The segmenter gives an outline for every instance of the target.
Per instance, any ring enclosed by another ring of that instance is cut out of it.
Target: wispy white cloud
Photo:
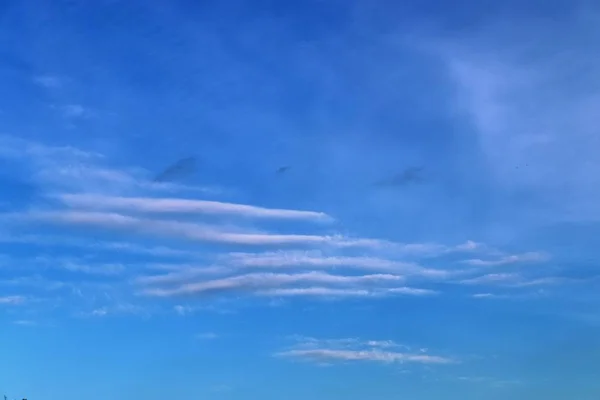
[[[190,314],[194,312],[194,309],[191,307],[187,305],[175,305],[173,308],[176,313],[181,316],[184,316]]]
[[[34,326],[38,325],[36,321],[31,320],[27,320],[21,319],[23,320],[17,320],[13,321],[13,324],[23,326]]]
[[[413,243],[397,244],[394,249],[402,254],[423,256],[424,257],[434,257],[454,253],[469,253],[477,251],[482,251],[493,252],[495,251],[482,243],[479,243],[468,239],[466,242],[456,245],[447,245],[436,243]]]
[[[0,135],[0,156],[14,158],[21,158],[25,157],[31,160],[38,160],[44,162],[50,162],[51,160],[55,162],[62,160],[63,163],[67,163],[75,159],[85,160],[90,162],[104,158],[100,153],[81,150],[71,146],[48,146],[38,142],[31,141],[11,135]]]
[[[193,213],[216,214],[228,214],[246,217],[276,219],[301,220],[332,221],[331,217],[323,212],[282,209],[267,208],[250,205],[212,201],[176,198],[123,197],[91,194],[62,194],[57,196],[61,201],[72,207],[81,207],[89,209],[113,209],[140,212],[167,213]]]
[[[331,339],[332,338],[319,338],[295,334],[287,337],[287,339],[293,342],[292,348],[314,348],[323,347],[346,348],[350,348],[354,346],[358,346],[362,345],[362,341],[355,337]]]
[[[91,241],[83,239],[81,237],[49,235],[31,234],[0,234],[0,243],[10,243],[29,244],[44,247],[48,247],[61,246],[82,248],[95,251],[104,251],[135,254],[162,257],[197,258],[200,256],[199,252],[158,245],[152,246],[146,246],[141,244],[129,242]]]
[[[299,358],[315,362],[356,361],[365,361],[389,363],[397,362],[404,363],[441,364],[445,364],[452,363],[452,360],[442,357],[419,354],[411,354],[377,350],[341,350],[319,349],[313,349],[309,350],[291,350],[279,353],[276,355],[287,357]]]
[[[308,267],[315,268],[333,268],[340,267],[364,270],[384,271],[389,272],[401,273],[405,275],[413,275],[442,278],[451,275],[449,271],[432,269],[422,267],[415,263],[411,262],[397,261],[374,257],[344,256],[325,256],[319,251],[279,251],[275,252],[251,253],[231,253],[224,259],[229,261],[232,265],[247,267],[278,268]]]
[[[380,250],[387,250],[397,255],[421,257],[425,258],[442,256],[454,253],[469,253],[477,251],[486,251],[492,253],[497,253],[494,249],[489,248],[483,244],[469,240],[459,245],[447,245],[436,243],[399,243],[386,240],[376,239],[355,239],[354,241],[348,240],[343,246],[358,246],[369,247]]]
[[[333,275],[322,272],[313,271],[304,273],[292,274],[256,273],[234,276],[220,279],[189,283],[185,283],[174,288],[163,288],[147,289],[142,292],[147,295],[165,297],[181,295],[199,294],[209,292],[215,292],[245,290],[258,290],[292,284],[306,282],[330,284],[349,285],[370,283],[395,282],[405,279],[398,275],[381,274],[354,276]]]
[[[381,341],[373,340],[364,342],[354,338],[333,340],[320,340],[312,338],[302,339],[294,346],[288,350],[276,353],[275,356],[294,358],[319,363],[345,362],[354,361],[389,363],[448,364],[457,362],[450,358],[426,354],[419,352],[414,353],[389,350],[383,350],[383,348],[388,348],[401,347],[392,341]]]
[[[428,296],[437,295],[439,292],[433,290],[417,288],[406,287],[359,289],[343,289],[327,287],[304,287],[302,288],[284,288],[261,290],[255,293],[261,296],[286,297],[312,297],[333,298],[356,297],[383,297],[393,295],[420,296]]]
[[[121,264],[115,263],[108,263],[96,265],[91,264],[72,261],[66,261],[62,262],[58,261],[56,267],[64,269],[68,271],[88,274],[93,275],[97,275],[112,276],[119,275],[125,271],[125,266]]]
[[[488,274],[473,278],[466,279],[459,282],[463,284],[474,285],[492,284],[507,283],[514,283],[519,282],[522,278],[519,274],[506,273],[497,273],[493,274]]]
[[[41,274],[36,274],[34,275],[30,275],[20,276],[14,277],[0,281],[1,284],[4,285],[21,287],[32,287],[49,291],[58,290],[70,287],[67,283],[43,277]]]
[[[388,348],[407,347],[398,344],[391,340],[370,340],[365,342],[366,345],[372,347],[384,348]]]
[[[496,273],[494,274],[487,274],[473,278],[463,280],[458,283],[469,285],[497,285],[518,288],[541,286],[558,285],[570,283],[581,282],[581,280],[570,279],[563,277],[550,277],[552,276],[532,278],[513,273]],[[498,295],[487,293],[472,295],[478,298],[493,297],[497,297]]]
[[[504,256],[498,259],[492,260],[474,259],[464,260],[463,262],[470,265],[477,266],[498,266],[514,264],[521,263],[528,263],[543,262],[549,260],[549,255],[545,253],[533,252],[526,253],[515,255],[510,255]]]
[[[322,244],[340,247],[362,247],[377,246],[377,240],[364,240],[348,238],[338,235],[327,235],[281,234],[242,233],[222,231],[218,227],[167,220],[160,220],[136,217],[115,213],[111,213],[80,211],[53,211],[43,212],[31,212],[20,217],[47,222],[121,230],[146,235],[156,235],[169,236],[198,241],[228,243],[244,245],[313,245]]]
[[[12,295],[14,296],[6,296],[0,297],[0,305],[20,305],[26,302],[26,297],[17,295]]]
[[[376,295],[373,291],[365,289],[345,289],[326,287],[307,287],[303,288],[283,288],[263,290],[257,291],[256,294],[260,296],[275,297],[309,297],[332,298],[364,297],[372,297]]]
[[[136,194],[149,191],[170,192],[187,191],[214,194],[219,188],[203,187],[191,187],[170,183],[157,183],[152,181],[150,172],[140,168],[115,168],[110,166],[109,161],[103,154],[91,151],[85,151],[71,146],[49,145],[8,135],[0,135],[0,158],[7,158],[16,166],[26,168],[29,172],[33,181],[49,193],[60,191],[93,192],[106,194]]]
[[[185,267],[185,266],[167,274],[149,275],[144,275],[136,278],[136,282],[140,284],[150,285],[151,284],[180,284],[184,282],[196,279],[203,276],[209,275],[222,274],[231,270],[226,267],[218,266],[194,267]]]
[[[544,286],[551,285],[558,285],[578,282],[582,282],[579,280],[571,279],[563,277],[541,277],[543,278],[538,278],[523,280],[514,284],[514,286],[519,287]]]
[[[132,315],[145,316],[149,314],[148,310],[143,307],[137,305],[126,303],[116,303],[118,304],[109,305],[96,308],[88,312],[79,313],[80,316],[85,317],[101,317],[121,315]]]
[[[477,293],[472,295],[473,298],[494,298],[498,295],[496,295],[492,293]]]
[[[401,295],[424,296],[430,296],[439,294],[439,292],[434,290],[417,288],[407,287],[397,287],[395,288],[384,289],[385,293]]]
[[[141,170],[112,169],[102,155],[68,147],[50,147],[13,138],[0,137],[8,145],[0,150],[0,155],[15,160],[23,153],[39,171],[34,177],[49,198],[59,201],[45,203],[40,207],[31,207],[29,212],[10,214],[14,221],[36,222],[56,226],[74,226],[91,228],[86,237],[66,238],[39,235],[5,235],[0,241],[30,243],[42,246],[75,246],[103,253],[101,257],[117,257],[123,252],[153,256],[190,257],[189,262],[165,264],[150,262],[140,265],[129,265],[120,261],[107,261],[100,264],[77,260],[62,260],[50,257],[45,265],[82,273],[111,275],[110,281],[121,290],[139,289],[138,293],[158,297],[168,297],[209,293],[226,294],[241,292],[249,295],[276,298],[290,297],[335,298],[380,298],[388,296],[432,296],[440,293],[430,288],[411,287],[413,280],[434,283],[462,275],[465,271],[427,268],[420,265],[421,258],[436,262],[435,257],[463,253],[491,256],[499,256],[498,252],[481,243],[469,240],[461,244],[448,245],[435,243],[396,243],[385,239],[353,237],[337,234],[332,228],[325,234],[303,234],[267,232],[252,228],[240,228],[233,223],[226,225],[185,222],[175,219],[180,214],[205,214],[238,218],[275,219],[279,222],[316,221],[333,221],[327,214],[316,211],[265,208],[251,205],[173,197],[154,197],[146,191],[155,189]],[[179,240],[187,249],[196,242],[217,243],[233,246],[280,246],[291,250],[218,254],[199,250],[181,250],[171,247]],[[41,278],[35,281],[37,287],[62,293],[68,290],[83,299],[85,295],[79,282],[63,282]],[[113,314],[135,314],[143,311],[114,302],[115,305],[97,307],[97,303],[87,304],[86,316],[101,316]],[[127,242],[97,242],[93,236],[94,230],[109,230],[127,234]],[[169,246],[145,246],[135,241],[146,237],[154,243],[168,239]],[[178,305],[172,310],[182,316],[197,310],[196,306]],[[100,297],[106,287],[96,286],[89,291]],[[513,258],[507,257],[493,262],[509,263],[518,262]],[[285,270],[272,273],[248,271],[261,269]],[[350,270],[369,271],[369,275],[353,275]],[[491,263],[478,259],[471,259],[466,264]],[[153,269],[167,272],[149,275],[148,271]],[[323,269],[336,270],[336,275],[325,273]],[[363,255],[352,255],[356,250],[360,250]],[[383,348],[373,345],[373,352]],[[32,225],[22,224],[20,228]]]
[[[7,258],[3,263],[5,268],[10,269],[15,272],[30,273],[38,273],[45,270],[60,270],[90,275],[105,276],[116,276],[122,274],[126,269],[124,265],[119,263],[111,263],[93,262],[85,258],[79,258],[73,257],[69,258],[56,256],[39,255],[34,257],[21,257]],[[39,277],[39,275],[34,276]]]

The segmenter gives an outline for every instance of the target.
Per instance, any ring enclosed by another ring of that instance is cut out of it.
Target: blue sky
[[[12,399],[191,398],[216,399],[596,399],[600,390],[596,361],[600,358],[599,270],[597,266],[600,232],[600,75],[600,8],[587,1],[476,2],[308,1],[45,1],[2,1],[0,15],[0,390]],[[180,159],[195,157],[195,166],[161,183],[153,178]],[[421,168],[421,179],[379,186],[413,168]]]

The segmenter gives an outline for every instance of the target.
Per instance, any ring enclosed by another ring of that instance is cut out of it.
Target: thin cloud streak
[[[16,296],[6,296],[0,297],[0,305],[19,305],[25,303],[26,299],[24,296],[20,296],[14,295]]]
[[[521,263],[528,263],[543,262],[549,260],[550,257],[547,254],[535,252],[529,252],[524,254],[514,255],[508,255],[496,260],[490,260],[474,259],[464,260],[463,263],[474,266],[498,266],[514,264]]]
[[[332,268],[341,267],[364,270],[372,270],[376,271],[401,273],[405,275],[416,275],[426,277],[435,277],[442,278],[451,274],[448,271],[424,268],[415,263],[390,260],[372,257],[324,256],[317,252],[285,251],[279,251],[277,252],[251,253],[230,253],[227,258],[232,265],[246,267],[279,268],[305,267],[320,268]]]
[[[150,296],[165,297],[199,294],[210,292],[217,292],[243,290],[257,290],[302,282],[313,282],[317,283],[349,285],[387,282],[394,281],[402,281],[404,278],[400,276],[385,274],[381,274],[357,276],[349,276],[333,275],[317,271],[302,273],[292,274],[256,273],[236,276],[201,282],[187,283],[171,289],[160,288],[152,289],[146,289],[142,293]]]
[[[166,220],[159,220],[140,218],[113,213],[78,211],[56,211],[54,212],[33,212],[17,216],[44,222],[94,227],[132,232],[145,235],[154,235],[176,237],[195,241],[249,245],[264,245],[321,244],[339,247],[367,247],[377,245],[377,241],[369,239],[365,241],[342,237],[341,235],[331,236],[312,235],[240,233],[226,232],[210,226]]]
[[[0,158],[5,158],[23,165],[31,170],[33,180],[46,189],[110,193],[122,194],[127,193],[138,194],[141,190],[162,191],[199,191],[213,194],[219,188],[196,187],[170,183],[150,182],[148,176],[148,171],[138,168],[117,169],[104,165],[106,158],[102,153],[86,151],[70,146],[54,146],[32,141],[9,135],[0,135]]]
[[[256,295],[270,297],[326,297],[335,298],[358,297],[367,297],[375,295],[373,291],[362,289],[340,289],[325,287],[309,287],[307,288],[288,288],[264,290],[255,292]]]
[[[267,208],[249,205],[214,201],[171,198],[127,197],[97,195],[93,194],[61,194],[56,197],[70,207],[81,207],[91,209],[113,209],[140,212],[165,213],[192,213],[215,214],[227,214],[253,218],[300,220],[333,221],[331,217],[322,212]]]
[[[383,289],[385,293],[394,294],[404,295],[423,296],[430,296],[439,294],[439,292],[433,290],[416,288],[406,287],[402,287],[398,288]]]
[[[470,297],[477,298],[494,298],[498,296],[492,293],[477,293],[475,294],[474,294]]]
[[[148,285],[175,284],[185,282],[202,276],[214,274],[220,274],[228,272],[229,268],[218,266],[210,266],[206,267],[184,268],[178,271],[172,272],[166,274],[141,276],[136,278],[135,282],[139,284]]]
[[[445,364],[455,363],[456,361],[450,358],[426,354],[426,350],[422,350],[418,353],[393,351],[384,349],[398,348],[402,347],[410,351],[409,347],[400,345],[390,340],[374,340],[362,341],[356,338],[336,339],[318,339],[310,337],[294,336],[293,339],[298,342],[287,350],[276,353],[274,356],[300,359],[306,361],[319,363],[355,361],[360,362],[398,363]]]
[[[432,290],[406,287],[375,289],[339,289],[327,287],[308,287],[306,288],[286,288],[263,290],[254,293],[260,296],[281,297],[329,297],[333,298],[342,297],[383,297],[391,295],[426,296],[438,295],[438,292]]]
[[[420,354],[413,354],[375,350],[350,350],[328,349],[309,349],[305,350],[291,350],[277,353],[276,356],[296,358],[314,362],[355,361],[361,361],[385,363],[393,363],[397,362],[402,363],[439,364],[449,364],[454,362],[453,360],[443,357]]]
[[[15,136],[5,135],[0,135],[0,156],[15,158],[22,158],[24,155],[36,159],[71,159],[76,158],[82,160],[91,160],[104,158],[101,154],[94,152],[87,152],[71,146],[49,146],[39,143],[23,139]]]
[[[481,276],[460,281],[459,283],[467,285],[477,285],[494,284],[509,283],[519,281],[521,278],[521,276],[517,274],[505,273],[499,273],[495,274],[488,274]]]
[[[519,288],[539,286],[564,284],[571,283],[581,282],[581,280],[570,279],[562,277],[552,277],[528,278],[518,274],[510,273],[498,273],[494,274],[488,274],[473,278],[463,280],[457,283],[468,285],[500,285],[508,287]],[[491,297],[486,294],[481,294],[473,297]]]
[[[146,246],[129,242],[110,242],[88,241],[73,237],[68,236],[46,235],[18,235],[0,234],[0,243],[12,243],[36,245],[42,247],[62,246],[82,248],[97,251],[102,251],[125,252],[133,254],[158,256],[159,257],[199,258],[200,254],[194,251],[178,249],[164,246]]]

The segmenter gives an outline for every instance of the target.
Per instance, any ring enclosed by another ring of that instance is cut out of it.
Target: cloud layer
[[[213,201],[171,198],[150,198],[109,196],[85,194],[63,194],[58,196],[59,200],[71,207],[90,209],[112,209],[137,212],[162,213],[191,213],[214,214],[227,214],[252,218],[329,221],[331,217],[324,213],[320,212],[279,209],[273,209],[248,205]]]
[[[365,238],[336,232],[337,222],[324,212],[276,208],[200,199],[192,196],[188,187],[157,185],[136,168],[115,169],[104,155],[69,147],[50,146],[3,136],[2,156],[17,163],[17,153],[26,155],[20,161],[24,168],[43,168],[33,178],[42,195],[24,211],[4,213],[5,229],[0,236],[0,242],[29,247],[75,249],[85,249],[88,258],[68,257],[20,259],[22,276],[4,282],[18,288],[21,282],[36,283],[37,290],[51,290],[64,296],[89,296],[83,293],[95,293],[80,315],[95,316],[129,313],[152,298],[165,301],[181,297],[192,299],[199,296],[254,296],[258,298],[332,299],[403,297],[422,298],[444,294],[443,285],[454,282],[461,283],[465,287],[503,283],[521,287],[556,284],[549,276],[517,277],[516,272],[495,272],[490,269],[540,264],[550,260],[545,253],[532,252],[508,254],[481,243],[466,239],[462,244],[416,243],[398,243],[382,238]],[[303,357],[332,357],[412,360],[401,355],[385,354],[376,351],[341,353],[314,350]],[[69,274],[69,281],[44,271],[61,271]],[[18,298],[4,297],[4,304],[15,304]],[[270,229],[260,228],[261,221],[270,223]],[[327,222],[327,224],[311,224],[306,222]],[[166,189],[170,197],[163,197]]]

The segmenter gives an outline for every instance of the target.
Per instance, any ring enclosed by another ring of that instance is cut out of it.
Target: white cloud
[[[96,275],[113,276],[118,275],[124,272],[125,268],[122,264],[112,263],[109,264],[91,265],[83,263],[71,261],[66,261],[62,262],[58,260],[56,262],[58,267],[62,268],[69,271],[83,273],[92,275]]]
[[[128,185],[136,185],[136,179],[128,172],[92,164],[78,163],[65,165],[59,164],[37,172],[37,178],[45,182],[54,184],[60,187],[67,187],[71,186],[80,189],[92,189],[95,187],[85,183],[85,181],[97,185],[108,184],[120,187]],[[70,181],[72,185],[67,185],[65,181]]]
[[[26,298],[23,296],[13,295],[15,296],[6,296],[0,297],[0,305],[18,305],[22,304],[26,302]]]
[[[91,262],[84,257],[80,259],[74,258],[64,258],[56,256],[38,255],[34,257],[18,257],[10,258],[4,261],[6,266],[13,265],[18,265],[17,268],[11,268],[15,271],[24,272],[36,272],[42,270],[55,270],[59,269],[76,273],[81,273],[90,275],[105,276],[117,276],[121,274],[125,271],[125,265],[118,263],[97,263]]]
[[[96,195],[92,194],[63,194],[56,197],[71,207],[81,207],[91,209],[112,209],[142,212],[167,213],[193,213],[216,214],[228,214],[246,217],[276,219],[301,220],[332,221],[331,217],[322,212],[267,208],[249,205],[213,201],[171,198],[125,197]]]
[[[13,321],[13,324],[23,326],[34,326],[38,325],[36,321],[30,320],[17,320]]]
[[[522,279],[520,275],[516,274],[506,273],[497,273],[495,274],[488,274],[481,276],[460,281],[460,283],[464,284],[473,285],[487,284],[510,283],[514,283],[519,281]]]
[[[47,197],[60,200],[22,214],[13,214],[14,220],[25,219],[57,225],[65,225],[114,230],[126,233],[128,242],[97,242],[92,234],[88,242],[84,237],[68,238],[34,235],[19,237],[12,235],[0,240],[46,245],[76,246],[114,256],[122,252],[137,254],[189,257],[195,259],[185,264],[169,264],[147,263],[141,276],[139,269],[126,268],[119,262],[91,263],[75,260],[49,259],[47,264],[77,272],[112,275],[120,290],[126,290],[133,281],[142,294],[163,297],[211,292],[225,293],[245,292],[250,295],[272,297],[357,298],[381,298],[387,296],[431,296],[439,293],[435,290],[399,285],[410,279],[446,280],[465,272],[425,268],[417,263],[397,259],[415,257],[435,257],[455,253],[499,254],[484,245],[470,240],[458,245],[448,245],[433,243],[396,243],[383,239],[347,237],[339,234],[280,234],[236,227],[177,221],[169,218],[173,215],[191,213],[244,217],[269,218],[292,221],[305,220],[329,220],[328,216],[322,212],[266,208],[249,205],[171,197],[151,198],[144,190],[154,188],[150,182],[143,183],[143,172],[139,170],[117,170],[103,165],[103,156],[67,147],[52,147],[0,136],[0,144],[6,141],[6,148],[0,148],[0,155],[17,160],[23,153],[36,168],[35,180],[43,189],[53,194]],[[180,250],[162,246],[147,247],[132,241],[151,235],[153,240],[173,239],[246,246],[297,246],[295,250],[255,253],[208,254],[200,250]],[[135,314],[144,310],[122,305],[99,307],[94,302],[86,315]],[[34,282],[47,288],[68,289],[83,299],[88,295],[80,290],[84,282],[55,282],[42,279]],[[197,309],[184,305],[175,305],[173,311],[183,316]],[[284,269],[286,273],[255,273],[247,270],[262,269]],[[356,247],[368,255],[348,256],[349,247]],[[352,275],[347,272],[352,269],[379,273],[368,275]],[[167,272],[148,276],[147,270],[153,268]],[[317,270],[334,269],[339,271],[336,276]],[[57,205],[71,207],[67,209],[51,209]],[[94,288],[94,295],[101,293],[99,286]],[[377,348],[373,343],[373,351],[384,349],[383,345]],[[319,251],[299,251],[308,247]],[[503,263],[516,262],[511,257]],[[198,259],[203,265],[193,263]]]
[[[227,258],[234,265],[245,267],[282,268],[302,267],[323,268],[330,268],[341,267],[365,270],[383,271],[401,273],[405,275],[415,275],[429,277],[436,277],[440,278],[450,275],[448,271],[424,268],[415,263],[390,260],[374,257],[323,256],[320,251],[278,251],[276,252],[250,253],[230,253]]]
[[[416,288],[406,287],[400,287],[398,288],[394,288],[384,289],[383,292],[391,294],[407,295],[418,296],[426,296],[437,295],[439,292],[433,290]]]
[[[419,352],[415,353],[392,351],[388,350],[384,352],[383,348],[389,348],[406,347],[399,345],[392,341],[370,340],[364,342],[355,338],[331,340],[321,340],[313,338],[308,338],[296,337],[297,342],[291,349],[274,354],[277,356],[295,358],[318,363],[340,362],[355,361],[389,363],[452,364],[456,361],[446,357],[430,355]]]
[[[185,267],[179,268],[175,271],[165,274],[140,276],[135,279],[137,283],[146,285],[153,284],[159,284],[180,283],[195,279],[204,275],[221,274],[229,271],[229,268],[218,266],[209,266],[205,267]]]
[[[388,348],[401,347],[401,346],[391,340],[370,340],[366,342],[367,347],[368,346],[373,347]]]
[[[372,246],[377,245],[377,240],[368,240],[362,241],[343,237],[339,235],[329,236],[315,235],[281,234],[241,233],[223,231],[216,227],[204,225],[166,220],[159,220],[134,217],[116,213],[111,213],[80,211],[53,211],[51,212],[31,212],[22,216],[36,220],[73,225],[77,225],[122,230],[147,235],[154,235],[169,236],[198,241],[228,243],[244,245],[258,245],[325,244],[344,247],[351,246]]]
[[[398,243],[384,240],[370,239],[356,239],[353,241],[348,240],[346,246],[362,246],[382,250],[388,250],[398,255],[424,257],[437,257],[454,253],[466,253],[485,250],[494,252],[485,245],[469,240],[464,243],[457,245],[447,245],[435,243]]]
[[[360,297],[367,297],[376,295],[373,291],[362,289],[342,289],[326,287],[308,287],[304,288],[284,288],[264,290],[261,290],[255,293],[260,296],[277,297],[312,297],[335,298]]]
[[[549,256],[546,253],[532,252],[522,254],[505,256],[495,260],[490,260],[474,259],[464,260],[463,262],[470,265],[477,266],[498,266],[521,263],[526,263],[543,262],[548,260]]]
[[[537,286],[554,285],[577,282],[579,280],[574,280],[566,278],[560,277],[542,277],[544,278],[539,278],[521,281],[514,284],[514,286],[521,287]]]
[[[299,358],[317,362],[352,361],[366,361],[390,363],[397,362],[403,363],[442,364],[452,363],[453,361],[447,358],[442,357],[418,354],[412,354],[375,350],[341,350],[319,349],[313,349],[311,350],[294,350],[278,353],[279,356]]]
[[[173,308],[176,313],[181,316],[184,316],[190,314],[194,312],[194,310],[192,307],[185,305],[175,305]]]
[[[468,239],[466,242],[456,245],[446,245],[434,243],[416,243],[398,244],[394,249],[404,254],[408,254],[417,255],[425,257],[434,257],[452,253],[465,253],[484,250],[492,250],[483,244]]]
[[[64,282],[44,278],[41,274],[37,274],[35,275],[31,275],[15,277],[1,281],[0,282],[4,285],[19,286],[30,287],[34,287],[39,289],[51,291],[67,288],[72,286]]]
[[[142,292],[147,295],[165,297],[190,294],[199,294],[207,292],[211,292],[243,290],[258,290],[296,283],[303,282],[312,282],[316,283],[350,285],[370,283],[395,282],[403,280],[403,277],[394,275],[382,274],[355,276],[349,276],[333,275],[321,272],[314,271],[305,273],[291,274],[257,273],[229,277],[221,279],[190,283],[185,283],[177,287],[169,289],[165,288],[147,289]]]
[[[102,308],[96,309],[91,312],[90,315],[93,316],[106,316],[108,313],[108,311],[106,307],[104,307]]]
[[[363,343],[357,338],[352,337],[350,338],[328,339],[318,338],[307,336],[299,335],[295,335],[291,335],[286,339],[288,339],[294,342],[293,348],[316,348],[325,346],[326,347],[345,348],[355,346],[359,346]]]
[[[261,290],[255,293],[261,296],[286,297],[314,297],[333,298],[356,297],[382,297],[392,295],[425,296],[429,296],[438,294],[438,292],[432,290],[406,287],[385,288],[365,289],[342,289],[327,287],[304,287],[302,288],[284,288]]]
[[[89,317],[104,317],[112,315],[139,315],[143,316],[148,315],[148,310],[144,309],[143,307],[127,303],[121,303],[108,306],[104,306],[96,308],[89,312],[84,312],[79,314],[80,316]]]
[[[477,293],[472,295],[473,298],[493,298],[497,296],[491,293]]]
[[[123,168],[117,169],[106,165],[108,160],[104,155],[96,152],[86,151],[70,146],[52,146],[8,135],[0,135],[0,157],[9,159],[17,166],[26,168],[33,180],[46,190],[98,192],[105,194],[136,194],[142,191],[159,191],[163,192],[190,191],[214,194],[217,188],[197,187],[191,187],[170,183],[156,183],[151,181],[149,172],[139,168]]]
[[[525,277],[521,275],[512,273],[498,273],[494,274],[488,274],[460,281],[459,283],[469,285],[499,285],[517,288],[539,286],[556,285],[576,282],[579,280],[574,280],[561,277],[553,277],[531,278]],[[492,297],[497,297],[500,296],[487,293],[472,295],[477,298]]]
[[[0,156],[18,159],[25,157],[36,160],[40,160],[46,162],[54,161],[55,162],[61,161],[67,163],[75,159],[92,161],[104,158],[100,153],[84,151],[71,146],[50,146],[9,135],[0,135]]]
[[[125,252],[135,254],[156,256],[163,257],[173,257],[198,258],[200,254],[196,251],[185,250],[164,246],[146,246],[129,242],[115,242],[91,241],[76,237],[51,235],[32,235],[0,234],[0,243],[16,243],[37,245],[43,247],[63,246],[83,248],[96,251]]]

